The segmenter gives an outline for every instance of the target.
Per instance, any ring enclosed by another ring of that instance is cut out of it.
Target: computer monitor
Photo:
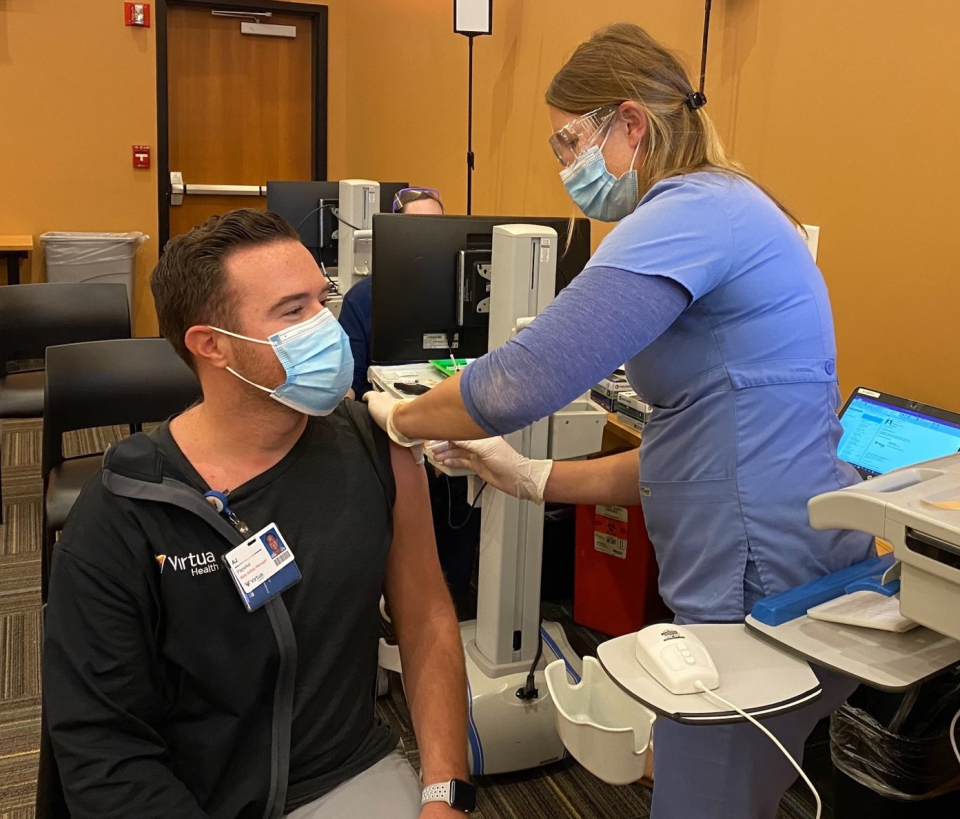
[[[296,228],[302,242],[311,252],[318,263],[322,261],[327,268],[336,268],[338,263],[337,220],[332,210],[339,204],[339,181],[267,181],[267,210],[284,218]],[[385,182],[380,184],[380,212],[391,212],[393,198],[397,191],[409,186],[404,182]]]
[[[960,414],[865,388],[859,387],[853,392],[841,412],[840,417],[843,433],[838,452],[840,459],[850,463],[865,478],[885,474],[890,471],[960,451]]]
[[[282,217],[296,228],[302,242],[311,252],[318,264],[321,260],[326,267],[337,267],[337,242],[333,237],[337,227],[332,208],[338,204],[339,190],[339,181],[267,181],[267,210]],[[331,207],[323,208],[328,203]]]
[[[493,227],[505,224],[534,224],[552,228],[558,233],[557,293],[582,271],[590,255],[590,225],[587,219],[574,219],[572,238],[567,249],[567,235],[572,222],[566,218],[490,216],[473,217],[384,214],[374,215],[372,263],[372,362],[380,364],[420,361],[450,357],[450,350],[458,357],[478,357],[487,352],[489,317],[476,309],[479,299],[469,284],[478,280],[491,257]]]

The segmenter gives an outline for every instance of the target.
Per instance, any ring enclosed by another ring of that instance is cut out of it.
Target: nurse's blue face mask
[[[245,382],[267,393],[278,402],[306,415],[321,416],[330,414],[344,398],[352,382],[354,364],[348,338],[331,312],[325,308],[310,319],[291,326],[270,336],[267,340],[255,339],[210,326],[211,330],[253,343],[271,345],[286,373],[286,381],[274,390],[254,383],[229,366],[228,371]]]
[[[563,184],[574,202],[586,216],[605,222],[616,222],[633,212],[639,201],[637,172],[634,167],[640,144],[636,146],[629,170],[619,178],[612,175],[606,166],[602,151],[611,132],[611,126],[616,117],[617,108],[612,106],[585,115],[557,132],[551,139],[551,145],[564,168],[560,173]],[[571,140],[583,136],[584,129],[595,126],[590,139],[594,140],[603,131],[603,141],[576,153],[577,146],[571,144]]]

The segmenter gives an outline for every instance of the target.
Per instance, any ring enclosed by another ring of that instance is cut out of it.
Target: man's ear
[[[219,369],[225,369],[229,364],[226,353],[229,348],[229,339],[223,335],[204,325],[196,325],[189,328],[185,335],[184,340],[185,345],[198,362],[202,362]]]

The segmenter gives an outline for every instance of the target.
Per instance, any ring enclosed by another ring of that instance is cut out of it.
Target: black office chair
[[[0,419],[27,418],[40,418],[43,413],[44,371],[36,369],[8,373],[9,364],[14,361],[43,359],[47,346],[87,341],[128,338],[132,335],[126,287],[118,284],[42,283],[0,287]],[[3,523],[2,486],[0,482],[0,523]]]
[[[159,338],[142,338],[54,346],[47,349],[42,442],[42,471],[44,486],[42,577],[42,599],[46,600],[50,561],[57,531],[61,529],[82,488],[101,466],[102,454],[64,458],[61,438],[66,432],[96,427],[162,421],[192,405],[201,397],[199,382],[188,366],[179,358],[166,340]]]

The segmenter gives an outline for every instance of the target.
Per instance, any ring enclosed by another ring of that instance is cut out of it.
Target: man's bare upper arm
[[[393,510],[393,537],[387,566],[386,589],[388,601],[394,613],[402,619],[404,611],[417,612],[419,616],[429,616],[428,612],[436,603],[449,604],[449,598],[438,557],[425,467],[414,462],[408,449],[391,444],[391,457],[396,485],[396,497]]]

